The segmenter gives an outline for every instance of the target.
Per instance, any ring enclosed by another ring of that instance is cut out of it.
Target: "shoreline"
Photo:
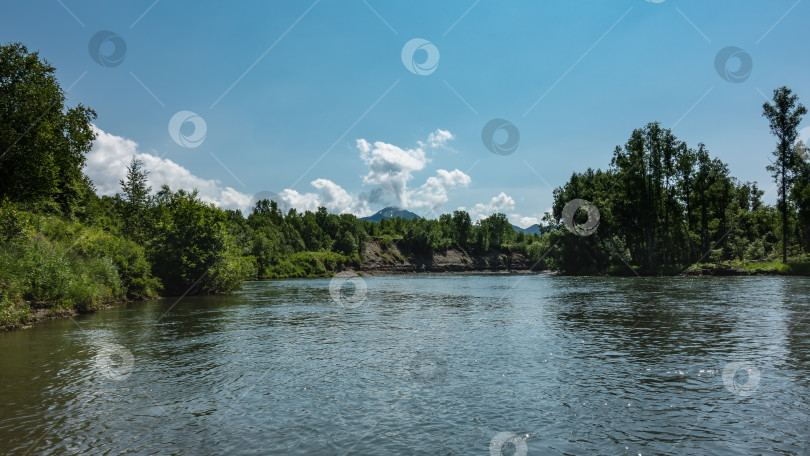
[[[471,269],[455,270],[443,268],[350,268],[345,271],[350,271],[361,277],[376,277],[417,276],[421,275],[430,276],[525,276],[529,275],[544,276],[575,277],[636,277],[631,274],[616,275],[612,274],[565,275],[558,271],[548,270],[514,269]],[[810,277],[810,273],[800,271],[786,272],[775,270],[749,270],[723,265],[708,265],[704,264],[678,274],[641,275],[636,278],[715,277],[753,277],[772,276],[795,277]],[[109,303],[97,309],[85,311],[79,311],[63,309],[34,308],[26,317],[22,324],[1,328],[0,332],[12,331],[29,329],[43,322],[103,311],[124,303],[170,298],[175,296],[162,296],[157,298]],[[257,279],[256,281],[302,280],[332,278],[333,274],[316,277],[292,278],[279,278]]]

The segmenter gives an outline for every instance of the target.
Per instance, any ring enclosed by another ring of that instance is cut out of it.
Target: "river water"
[[[138,302],[75,318],[47,322],[27,330],[0,334],[0,454],[276,454],[603,455],[810,454],[810,305],[810,279],[775,277],[692,278],[576,278],[547,276],[455,275],[413,275],[367,278],[250,282],[233,295]]]

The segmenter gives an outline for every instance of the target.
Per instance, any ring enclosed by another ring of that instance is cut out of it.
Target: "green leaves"
[[[12,43],[0,46],[0,198],[6,197],[13,201],[71,216],[78,211],[80,204],[87,195],[87,187],[82,174],[86,153],[91,149],[94,136],[91,125],[96,116],[94,111],[81,105],[70,109],[64,105],[65,95],[54,75],[55,69],[20,43]]]

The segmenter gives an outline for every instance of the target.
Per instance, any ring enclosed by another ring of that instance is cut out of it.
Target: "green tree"
[[[0,197],[70,216],[77,212],[81,203],[91,191],[82,173],[86,154],[91,148],[95,136],[91,123],[96,116],[94,111],[81,105],[70,109],[65,106],[66,93],[60,86],[55,76],[55,68],[19,42],[0,46]]]
[[[791,197],[797,206],[798,212],[797,216],[798,226],[797,234],[800,240],[800,244],[805,252],[810,252],[810,162],[807,148],[803,143],[799,142],[796,147],[796,160],[797,164],[794,184],[791,193]]]
[[[453,229],[453,240],[457,246],[463,249],[467,249],[469,244],[472,240],[472,234],[473,226],[469,214],[465,211],[454,211],[452,219]]]
[[[794,147],[798,134],[797,130],[803,115],[807,113],[807,109],[798,102],[798,97],[788,88],[784,86],[774,90],[773,104],[766,102],[763,106],[763,116],[769,120],[770,131],[777,139],[777,148],[774,152],[775,161],[766,168],[771,172],[778,186],[779,198],[778,202],[782,218],[782,257],[783,263],[787,263],[788,225],[788,199],[797,165]]]
[[[156,196],[156,210],[157,216],[154,242],[150,245],[149,254],[155,274],[161,279],[168,293],[174,295],[182,293],[218,293],[232,290],[248,277],[256,274],[249,259],[245,257],[226,228],[228,217],[224,211],[211,204],[207,204],[198,199],[196,191],[190,193],[183,190],[172,192],[165,184]]]
[[[137,241],[144,242],[146,235],[146,219],[150,201],[149,193],[153,190],[147,184],[148,171],[144,170],[142,161],[133,156],[130,163],[127,167],[126,178],[119,181],[123,195],[122,216],[124,223],[126,234]]]
[[[357,241],[351,233],[347,231],[341,231],[337,236],[334,243],[334,250],[341,253],[345,255],[351,255],[357,251],[358,247]]]

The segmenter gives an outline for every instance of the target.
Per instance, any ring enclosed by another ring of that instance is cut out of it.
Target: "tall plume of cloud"
[[[468,186],[471,182],[471,178],[458,169],[451,171],[440,169],[436,171],[436,176],[429,177],[423,185],[413,190],[409,189],[408,184],[413,178],[415,172],[422,171],[429,162],[425,148],[442,148],[455,137],[449,131],[439,129],[430,133],[426,142],[419,141],[416,148],[406,149],[380,141],[370,143],[364,139],[357,139],[357,145],[361,159],[370,169],[363,179],[363,184],[372,185],[371,189],[359,196],[370,205],[397,205],[403,207],[436,209],[448,201],[448,194],[451,188]]]
[[[372,145],[364,139],[358,139],[357,145],[364,163],[369,167],[369,171],[363,178],[363,183],[377,186],[369,194],[369,204],[395,204],[401,206],[408,206],[407,184],[413,177],[413,172],[420,171],[425,168],[427,161],[426,154],[421,146],[414,149],[403,149],[394,145],[378,141]]]

